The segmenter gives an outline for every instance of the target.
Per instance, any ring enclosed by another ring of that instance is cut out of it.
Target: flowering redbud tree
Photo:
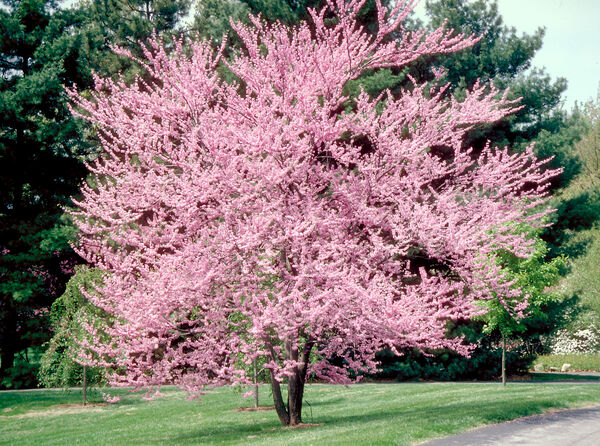
[[[543,224],[546,183],[552,172],[543,173],[531,150],[518,154],[489,147],[476,151],[464,147],[465,135],[476,126],[497,121],[515,110],[515,104],[489,85],[476,85],[460,103],[440,89],[417,85],[396,97],[386,93],[374,99],[363,93],[354,99],[343,96],[343,86],[366,70],[404,66],[423,56],[460,51],[478,40],[441,28],[430,34],[405,31],[401,25],[413,5],[399,0],[389,12],[378,2],[378,33],[370,36],[356,24],[355,17],[365,0],[332,1],[321,11],[310,10],[312,22],[293,28],[265,24],[255,17],[250,25],[232,24],[246,49],[225,63],[239,81],[225,84],[216,70],[221,54],[205,42],[176,42],[168,52],[157,39],[145,49],[145,75],[132,84],[98,78],[92,99],[71,91],[77,113],[96,126],[105,151],[90,167],[95,182],[83,186],[77,217],[81,235],[80,254],[107,273],[101,288],[88,297],[114,317],[109,343],[89,342],[90,359],[115,368],[113,383],[148,388],[174,382],[196,395],[208,384],[249,383],[248,364],[258,358],[269,373],[276,411],[283,425],[299,424],[306,376],[347,384],[356,373],[376,370],[375,353],[383,348],[451,348],[466,354],[470,348],[461,339],[445,337],[448,321],[468,318],[478,312],[476,302],[500,294],[509,299],[519,294],[489,258],[500,248],[526,257],[532,247],[517,226]],[[282,397],[281,383],[288,385],[287,402]]]

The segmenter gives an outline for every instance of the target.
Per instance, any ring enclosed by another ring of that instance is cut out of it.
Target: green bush
[[[1,379],[0,388],[11,389],[16,389],[35,388],[38,384],[37,376],[40,365],[38,359],[39,357],[38,349],[34,348],[30,348],[27,352],[23,351],[19,353],[15,356],[14,363],[12,367],[8,369],[6,375]]]
[[[372,377],[376,379],[393,379],[400,381],[415,380],[419,379],[448,381],[453,380],[488,380],[497,379],[501,374],[501,353],[499,337],[489,336],[481,339],[476,349],[471,353],[470,357],[464,357],[452,351],[440,351],[427,355],[415,350],[405,351],[403,357],[397,357],[388,351],[379,352],[377,358],[381,363],[379,368],[380,372]],[[523,345],[507,349],[507,373],[511,375],[525,373],[531,365],[535,356],[529,353]]]
[[[72,359],[68,352],[70,345],[63,339],[54,339],[54,342],[49,343],[48,347],[41,359],[39,370],[37,375],[40,385],[46,387],[74,387],[82,385],[83,371],[83,366]],[[94,367],[87,367],[86,376],[88,385],[102,385],[106,383],[105,372],[103,369]]]
[[[91,322],[100,327],[108,322],[108,316],[92,305],[82,293],[81,289],[93,290],[95,285],[101,282],[103,271],[85,266],[77,266],[74,274],[67,284],[64,294],[57,299],[51,307],[50,318],[54,332],[53,336],[46,345],[46,350],[41,358],[38,378],[41,385],[48,387],[69,387],[82,385],[83,368],[80,363],[79,356],[81,352],[81,341],[86,338],[86,331],[81,325],[82,321]],[[106,370],[98,367],[88,367],[86,373],[88,385],[99,385],[106,383]]]

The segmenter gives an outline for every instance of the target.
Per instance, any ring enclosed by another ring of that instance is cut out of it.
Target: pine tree
[[[74,256],[68,245],[69,230],[62,218],[62,206],[68,204],[70,195],[76,192],[79,182],[85,171],[77,156],[82,148],[78,142],[79,128],[67,109],[63,84],[72,84],[77,75],[71,63],[75,55],[71,39],[62,37],[69,24],[69,17],[56,10],[56,2],[49,0],[8,0],[2,2],[0,13],[0,69],[2,73],[0,84],[0,243],[0,375],[7,376],[18,352],[27,353],[27,348],[40,345],[47,337],[44,315],[52,302],[62,291],[64,283],[75,261]],[[4,379],[3,385],[11,386],[10,380]]]
[[[76,11],[81,15],[82,21],[78,30],[84,42],[90,66],[97,72],[102,75],[114,76],[118,74],[126,79],[130,79],[138,73],[137,65],[129,59],[116,55],[109,47],[115,45],[136,51],[139,47],[139,43],[144,42],[155,33],[165,38],[176,37],[183,33],[182,20],[189,12],[191,0],[84,0]]]
[[[64,212],[86,174],[82,161],[94,156],[97,143],[94,131],[72,116],[68,109],[64,87],[77,87],[81,92],[91,87],[93,80],[92,71],[111,76],[121,75],[131,78],[138,70],[136,64],[114,55],[110,48],[111,43],[138,49],[138,41],[146,39],[155,31],[164,35],[179,33],[179,21],[188,12],[189,0],[136,1],[114,0],[91,0],[67,9],[60,9],[56,0],[2,0],[0,12],[0,67],[2,74],[0,81],[0,195],[0,376],[5,375],[3,386],[17,386],[8,375],[17,355],[26,355],[29,347],[38,347],[48,339],[47,313],[51,304],[62,293],[74,265],[80,261],[68,245],[74,230]],[[22,379],[18,385],[35,384],[32,372],[26,384]]]
[[[483,35],[482,39],[469,51],[465,51],[431,61],[445,68],[446,74],[440,81],[450,83],[456,97],[461,98],[465,89],[470,87],[478,79],[485,81],[492,80],[499,89],[510,88],[512,98],[522,98],[520,104],[524,107],[508,119],[487,128],[478,129],[472,136],[472,144],[481,145],[490,140],[499,145],[511,144],[516,150],[521,150],[535,140],[542,131],[556,133],[564,124],[565,115],[559,108],[562,93],[566,90],[566,81],[563,77],[553,80],[541,69],[530,70],[532,60],[538,50],[542,47],[545,29],[541,28],[529,35],[524,33],[519,36],[515,28],[505,24],[499,13],[496,1],[470,0],[428,0],[425,5],[430,21],[430,26],[435,28],[445,21],[447,25],[459,32]],[[559,167],[566,159],[560,156],[552,162],[550,166]],[[544,147],[536,147],[537,152],[543,151]],[[544,156],[552,155],[544,150]]]

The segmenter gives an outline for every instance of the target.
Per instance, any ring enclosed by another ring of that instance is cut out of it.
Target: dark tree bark
[[[4,377],[9,369],[13,367],[14,363],[15,352],[7,348],[3,348],[2,353],[0,357],[1,364],[0,365],[0,378]]]
[[[280,383],[275,379],[274,372],[270,369],[271,384],[275,408],[282,425],[287,426],[294,426],[302,423],[302,410],[304,389],[310,354],[315,341],[308,339],[300,356],[297,348],[293,348],[290,340],[284,343],[286,357],[295,361],[300,360],[301,364],[293,369],[293,374],[288,379],[288,389],[287,408],[283,400]],[[269,341],[265,343],[271,355],[272,359],[277,360],[277,355]]]
[[[270,370],[272,392],[274,401],[274,405],[278,416],[283,426],[290,425],[290,418],[282,398],[280,382],[275,379],[275,376],[273,370]]]
[[[288,383],[288,404],[290,419],[290,425],[297,425],[302,423],[302,409],[304,386],[304,379],[297,371],[296,374],[289,378]]]
[[[87,376],[86,369],[87,369],[86,365],[83,365],[83,384],[82,382],[83,388],[83,405],[85,406],[87,403]]]
[[[502,362],[501,366],[502,372],[502,382],[503,386],[506,386],[506,339],[504,335],[502,335],[502,358],[501,362]]]
[[[288,378],[288,409],[290,420],[290,425],[296,425],[302,423],[301,415],[304,384],[304,378],[299,367],[295,366],[293,371],[294,371],[293,375]],[[297,362],[298,358],[298,348],[292,348],[290,341],[286,341],[285,345],[286,357]]]

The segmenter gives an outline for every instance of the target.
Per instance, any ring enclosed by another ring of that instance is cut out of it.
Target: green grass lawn
[[[591,381],[600,382],[600,376],[596,376],[578,375],[566,373],[556,372],[549,373],[545,372],[541,373],[537,373],[533,372],[530,376],[530,381],[535,382],[563,381]]]
[[[282,428],[274,411],[245,412],[235,411],[239,407],[252,405],[252,401],[229,387],[211,391],[199,401],[185,401],[185,393],[172,389],[163,390],[164,397],[147,402],[140,395],[119,391],[123,399],[117,404],[80,406],[80,391],[65,392],[61,391],[0,392],[0,444],[31,445],[72,445],[76,444],[139,445],[177,444],[188,445],[216,444],[221,445],[409,445],[463,431],[484,424],[500,422],[553,409],[590,406],[600,404],[600,385],[592,383],[509,383],[505,389],[496,383],[404,383],[400,384],[364,384],[349,386],[312,385],[307,387],[303,417],[305,422],[317,425],[297,429]],[[262,386],[262,404],[271,404],[267,387]]]
[[[600,371],[600,355],[596,354],[572,354],[568,355],[544,355],[540,356],[534,361],[534,365],[540,364],[544,365],[545,370],[549,370],[550,367],[561,368],[564,363],[571,364],[571,370],[580,371]]]

